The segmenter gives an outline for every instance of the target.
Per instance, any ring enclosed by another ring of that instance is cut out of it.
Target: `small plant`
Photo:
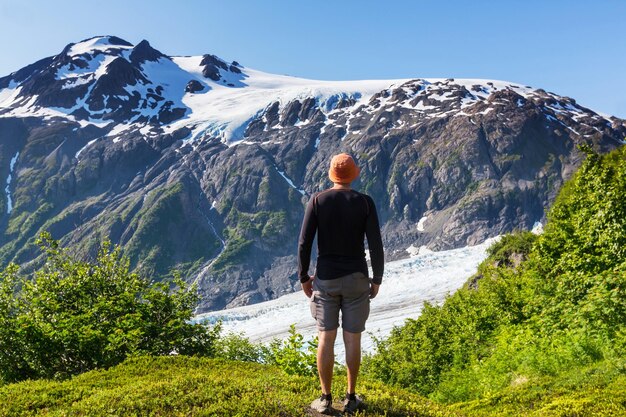
[[[289,337],[282,341],[277,339],[273,340],[265,350],[264,358],[264,362],[276,365],[290,375],[300,375],[304,376],[311,375],[317,375],[316,358],[316,352],[318,344],[318,339],[317,337],[305,343],[302,335],[296,332],[295,324],[291,324],[289,332]]]
[[[252,343],[249,339],[240,334],[232,333],[226,334],[228,335],[218,337],[215,343],[215,353],[216,357],[232,360],[246,362],[252,362],[263,363],[263,353],[264,347],[260,345]]]

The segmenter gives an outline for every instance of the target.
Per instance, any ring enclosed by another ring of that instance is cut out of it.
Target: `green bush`
[[[262,360],[265,363],[272,364],[277,366],[290,375],[317,375],[316,356],[318,341],[317,337],[305,343],[303,336],[296,332],[295,325],[291,324],[289,332],[289,337],[283,340],[274,339],[263,351]]]
[[[253,343],[241,334],[232,333],[218,336],[215,341],[215,356],[219,358],[272,365],[281,369],[289,375],[295,375],[306,376],[317,375],[316,354],[318,341],[317,337],[305,342],[303,335],[297,332],[294,324],[291,324],[287,339],[273,339],[269,344]],[[219,334],[222,324],[218,324],[214,329]]]
[[[533,244],[538,236],[528,231],[520,231],[518,232],[503,236],[496,242],[487,249],[487,253],[491,262],[495,263],[499,266],[514,266],[516,258],[520,261],[525,259],[530,252]]]
[[[481,279],[479,291],[463,288],[447,298],[443,305],[437,306],[426,303],[418,319],[408,319],[402,327],[394,328],[389,338],[385,340],[379,340],[377,344],[377,354],[364,360],[364,371],[377,377],[386,382],[411,388],[423,394],[429,394],[435,391],[441,382],[442,376],[459,369],[463,369],[473,361],[481,361],[491,354],[494,335],[497,328],[504,323],[515,323],[523,319],[522,305],[514,289],[517,285],[514,272],[498,271],[500,275],[497,280],[492,277]]]
[[[103,244],[95,262],[91,263],[75,260],[45,233],[37,240],[46,257],[46,263],[31,279],[19,276],[17,265],[9,265],[0,275],[0,381],[9,382],[31,378],[62,378],[97,368],[108,367],[122,362],[126,357],[139,354],[166,355],[171,353],[213,355],[216,333],[205,326],[188,323],[198,299],[195,288],[187,288],[180,278],[175,275],[173,282],[177,287],[173,292],[166,283],[152,284],[135,273],[130,273],[128,258],[121,256],[119,246],[112,249],[108,241]]]
[[[263,346],[250,342],[250,340],[242,335],[234,333],[232,333],[218,337],[215,343],[215,357],[231,360],[246,362],[252,362],[263,363],[264,351]]]
[[[575,370],[623,359],[626,353],[626,154],[626,147],[602,157],[583,147],[588,156],[577,173],[562,189],[548,215],[548,221],[541,236],[535,237],[527,232],[506,236],[488,250],[489,257],[479,266],[477,276],[440,306],[426,305],[420,317],[394,329],[389,339],[378,342],[378,353],[366,359],[364,371],[384,381],[411,388],[442,402],[462,402],[493,397],[527,381],[552,380],[557,381]],[[570,415],[584,415],[573,410]]]

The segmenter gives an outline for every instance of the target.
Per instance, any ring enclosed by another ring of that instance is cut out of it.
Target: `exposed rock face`
[[[137,65],[149,61],[153,62],[157,62],[161,58],[168,58],[160,52],[150,46],[149,41],[143,40],[133,48],[131,52],[129,57],[131,62]]]
[[[407,256],[407,247],[444,249],[473,244],[516,228],[527,229],[543,217],[560,186],[578,166],[582,157],[575,145],[588,142],[601,153],[622,145],[626,131],[625,120],[604,117],[577,104],[573,99],[510,83],[463,80],[399,80],[374,84],[317,82],[261,73],[214,57],[167,57],[144,41],[135,46],[116,37],[98,37],[67,46],[61,54],[40,61],[0,79],[0,178],[6,178],[5,194],[0,200],[0,260],[3,265],[12,260],[32,266],[38,261],[32,238],[45,229],[83,256],[92,256],[105,237],[123,246],[134,267],[160,280],[176,267],[188,281],[198,282],[203,298],[200,311],[272,299],[295,288],[295,250],[304,204],[311,194],[330,185],[326,175],[331,155],[343,151],[351,153],[363,169],[355,187],[371,195],[377,203],[388,260]]]
[[[245,85],[240,81],[244,78],[237,62],[236,61],[229,65],[224,61],[214,55],[207,54],[203,56],[200,66],[202,67],[202,72],[203,76],[217,82],[221,82],[231,87],[240,86],[238,87]]]
[[[196,80],[191,80],[189,82],[185,88],[185,92],[194,93],[200,92],[204,90],[206,88],[201,83]]]

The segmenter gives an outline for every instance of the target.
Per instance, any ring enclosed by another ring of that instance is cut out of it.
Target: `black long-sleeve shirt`
[[[384,254],[378,218],[375,206],[371,197],[350,189],[328,189],[312,196],[306,207],[299,240],[298,257],[298,275],[301,280],[308,277],[312,244],[317,231],[318,234],[318,253],[316,275],[317,279],[333,279],[356,272],[362,272],[369,277],[363,238],[367,237],[373,273],[373,283],[381,284],[384,268]]]

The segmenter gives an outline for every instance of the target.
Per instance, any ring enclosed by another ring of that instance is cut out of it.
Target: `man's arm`
[[[301,283],[305,283],[310,280],[310,276],[308,274],[310,263],[312,245],[317,229],[317,218],[314,212],[314,203],[315,195],[313,195],[309,201],[306,207],[300,234],[298,250],[298,276]],[[307,293],[306,289],[303,285],[306,294]],[[308,293],[307,296],[311,296]]]
[[[368,196],[368,201],[370,205],[370,210],[366,222],[366,234],[370,255],[371,263],[373,271],[373,285],[381,285],[384,269],[384,254],[379,222],[375,205],[372,199]],[[376,288],[377,293],[378,288]]]

